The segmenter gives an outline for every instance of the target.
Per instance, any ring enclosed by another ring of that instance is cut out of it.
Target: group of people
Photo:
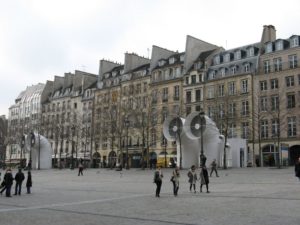
[[[205,165],[203,165],[202,167],[201,165],[201,170],[199,175],[200,185],[200,192],[202,192],[202,188],[205,184],[206,188],[206,192],[210,194],[209,187],[209,174],[207,169]],[[192,192],[192,188],[195,194],[196,192],[196,185],[198,178],[195,165],[192,165],[190,169],[187,174],[188,178],[190,192]],[[161,167],[158,167],[155,172],[154,175],[154,182],[156,185],[156,192],[155,196],[160,198],[160,192],[162,184],[163,174],[161,170]],[[179,184],[180,173],[178,167],[177,167],[173,170],[172,175],[170,180],[173,184],[173,193],[175,197],[178,196]],[[212,175],[214,171],[217,177],[219,177],[217,170],[217,164],[215,159],[211,164],[211,167],[210,178]]]
[[[3,178],[3,180],[1,183],[1,192],[0,190],[1,196],[3,192],[6,191],[6,197],[12,197],[11,194],[11,189],[13,185],[13,181],[15,180],[15,191],[14,195],[21,195],[22,185],[23,181],[25,180],[25,176],[20,167],[18,171],[15,176],[16,177],[13,177],[12,170],[9,168],[8,168]],[[27,180],[26,182],[27,194],[29,194],[31,193],[32,181],[31,173],[32,172],[28,171]],[[0,181],[1,179],[1,172],[0,174]]]

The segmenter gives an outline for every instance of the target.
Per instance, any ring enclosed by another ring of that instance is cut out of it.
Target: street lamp
[[[23,168],[23,156],[22,155],[25,144],[25,135],[23,134],[21,138],[21,147],[20,162],[20,167]]]
[[[74,142],[73,140],[75,128],[74,124],[71,128],[72,134],[72,138],[71,142],[72,140],[71,147],[71,169],[74,169],[74,156],[73,158],[74,150]]]
[[[201,167],[205,166],[206,160],[206,156],[204,154],[203,138],[203,134],[205,123],[205,116],[204,112],[200,112],[199,114],[200,124],[200,129],[201,141],[200,158],[200,165]]]
[[[125,122],[124,120],[125,124],[126,130],[126,169],[129,169],[129,165],[128,160],[129,156],[128,158],[129,154],[128,156],[128,130],[130,123],[130,122],[126,116]]]

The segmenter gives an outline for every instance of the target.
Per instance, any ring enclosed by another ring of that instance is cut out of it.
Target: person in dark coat
[[[207,193],[211,193],[209,191],[208,183],[209,185],[209,178],[207,168],[204,166],[203,166],[200,173],[201,184],[200,185],[200,192],[202,192],[202,186],[205,185],[206,185]]]
[[[163,174],[160,167],[158,167],[154,174],[154,183],[155,183],[157,187],[156,188],[156,197],[160,197],[160,193],[162,182]]]
[[[188,179],[189,177],[188,181],[190,184],[190,193],[192,190],[192,186],[194,190],[194,193],[196,193],[196,186],[197,176],[196,169],[195,165],[192,165],[192,166],[188,173],[187,172]]]
[[[17,194],[21,195],[21,193],[22,183],[25,178],[24,173],[23,173],[21,168],[19,168],[18,172],[15,176],[15,182],[16,180],[15,189],[15,194],[13,195],[17,195]]]
[[[11,197],[11,188],[13,184],[13,179],[14,179],[10,168],[8,169],[7,170],[7,171],[4,177],[5,184],[6,196],[7,197]]]
[[[28,171],[27,180],[26,182],[27,194],[30,194],[31,193],[32,181],[31,173],[32,172]]]
[[[298,178],[300,182],[300,156],[298,160],[295,164],[295,176],[298,177]]]
[[[213,172],[215,171],[216,177],[220,177],[218,176],[217,167],[216,159],[214,159],[211,164],[211,168],[210,177],[211,177]]]
[[[82,175],[83,177],[83,166],[82,162],[80,162],[78,168],[78,176]]]

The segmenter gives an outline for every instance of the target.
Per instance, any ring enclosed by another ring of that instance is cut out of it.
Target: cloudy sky
[[[155,45],[172,50],[184,51],[186,35],[190,35],[200,39],[228,49],[260,41],[263,25],[275,25],[277,32],[277,38],[287,38],[294,34],[300,34],[299,24],[300,20],[300,0],[287,0],[283,1],[271,0],[259,1],[223,0],[86,0],[0,0],[0,108],[0,114],[8,115],[8,109],[20,92],[28,86],[49,80],[53,80],[54,75],[62,75],[66,72],[74,72],[75,69],[98,74],[99,60],[103,58],[123,63],[125,52],[133,52],[146,57],[151,54],[151,46]]]

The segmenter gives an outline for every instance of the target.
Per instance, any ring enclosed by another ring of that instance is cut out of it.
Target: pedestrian
[[[30,194],[31,193],[32,181],[31,173],[32,172],[28,171],[27,180],[26,182],[27,194]]]
[[[212,174],[215,170],[216,176],[216,177],[220,177],[218,176],[217,167],[216,159],[214,159],[211,164],[211,170],[210,177],[212,177]]]
[[[187,175],[188,175],[189,180],[188,180],[190,184],[190,193],[192,190],[192,186],[194,190],[194,193],[196,193],[196,186],[197,176],[196,169],[195,165],[192,165],[192,166]]]
[[[78,172],[78,176],[82,175],[83,177],[83,165],[80,161],[78,168],[79,169]]]
[[[6,197],[11,197],[11,188],[13,184],[13,176],[10,168],[8,168],[5,175],[4,174],[5,187],[6,193]]]
[[[206,187],[207,193],[211,193],[209,191],[209,186],[208,188],[209,181],[208,172],[206,166],[202,166],[202,168],[200,174],[201,183],[200,186],[200,192],[202,192],[202,186],[205,185],[206,185]]]
[[[297,162],[295,164],[295,176],[298,177],[298,178],[300,182],[300,157],[299,157]]]
[[[21,193],[22,183],[25,178],[24,173],[23,173],[21,168],[19,168],[18,172],[15,176],[15,182],[16,180],[15,189],[15,194],[13,195],[17,195],[17,194],[21,195]]]
[[[173,192],[174,196],[177,196],[178,195],[179,185],[179,179],[180,175],[178,166],[176,166],[175,169],[172,174],[171,180],[173,184]]]
[[[160,193],[162,182],[163,174],[160,167],[158,167],[155,172],[154,175],[154,182],[156,185],[156,197],[160,197]]]

